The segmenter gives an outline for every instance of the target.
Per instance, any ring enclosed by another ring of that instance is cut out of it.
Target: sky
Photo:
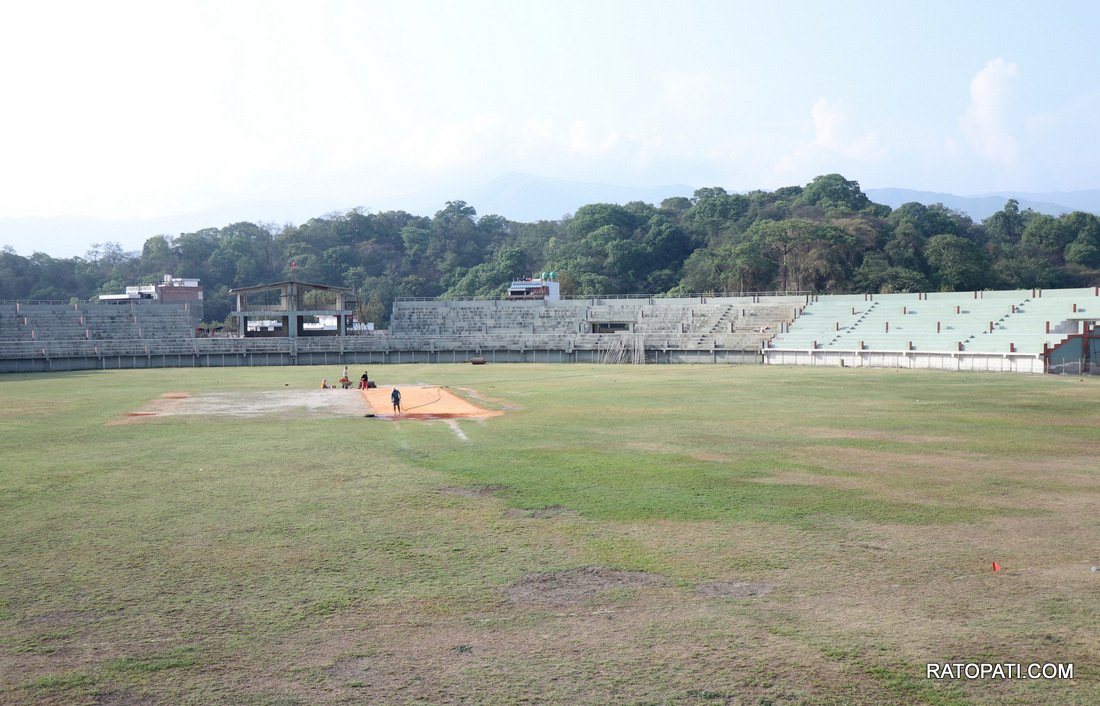
[[[567,0],[235,1],[0,0],[0,245],[59,256],[82,255],[93,236],[139,250],[151,227],[197,230],[243,220],[283,224],[346,209],[388,210],[418,194],[443,203],[507,173],[639,187],[678,184],[742,191],[806,184],[820,174],[839,173],[867,188],[908,188],[970,195],[1004,191],[1048,192],[1100,188],[1100,41],[1100,2],[721,1]]]

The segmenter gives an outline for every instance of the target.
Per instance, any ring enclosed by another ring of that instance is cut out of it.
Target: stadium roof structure
[[[352,289],[321,284],[290,281],[282,281],[273,283],[230,289],[228,293],[236,298],[234,316],[238,322],[238,333],[245,337],[269,336],[278,337],[292,337],[313,335],[346,336],[351,318],[358,301]],[[332,328],[317,325],[323,319],[335,318],[336,325]],[[248,326],[250,322],[265,322],[263,326]]]
[[[300,282],[288,280],[273,283],[256,285],[244,287],[235,288],[228,290],[229,294],[256,292],[265,290],[278,289],[291,285],[312,290],[321,290],[338,292],[353,293],[354,289],[323,284]]]

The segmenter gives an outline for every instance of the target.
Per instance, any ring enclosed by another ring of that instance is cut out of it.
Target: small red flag
[[[994,572],[999,572],[1000,570],[1000,565],[995,561],[993,562],[992,563],[992,568]]]

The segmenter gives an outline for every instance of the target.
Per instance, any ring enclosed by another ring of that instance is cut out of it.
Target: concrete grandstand
[[[332,336],[253,338],[242,336],[196,338],[187,304],[0,302],[0,372],[162,367],[489,361],[496,362],[741,363],[878,366],[1021,372],[1095,372],[1100,370],[1100,331],[1100,288],[1079,289],[856,295],[813,295],[802,293],[765,293],[723,296],[659,297],[595,297],[554,300],[396,300],[389,330]]]
[[[764,363],[904,367],[1039,373],[1046,372],[1050,355],[1076,336],[1088,336],[1095,321],[1100,317],[1100,288],[994,291],[814,296],[787,332],[778,335],[763,352]]]

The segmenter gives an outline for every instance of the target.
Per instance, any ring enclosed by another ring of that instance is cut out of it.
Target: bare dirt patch
[[[577,511],[561,505],[552,505],[547,507],[526,509],[516,508],[509,509],[506,513],[508,517],[515,518],[538,519],[548,519],[560,517],[575,517],[580,515]]]
[[[253,418],[276,414],[285,415],[328,417],[361,416],[368,410],[364,400],[355,390],[323,389],[249,392],[214,392],[195,395],[179,392],[164,393],[137,410],[127,413],[127,417],[110,422],[110,424],[134,423],[152,417],[189,416],[221,416],[239,418]]]
[[[440,489],[443,493],[473,498],[493,497],[496,493],[507,489],[508,486],[500,484],[489,484],[487,485],[463,486],[447,486]]]
[[[27,616],[20,620],[21,625],[38,628],[67,628],[95,623],[105,620],[107,615],[103,613],[71,610],[62,610]]]
[[[367,414],[389,419],[427,420],[432,419],[471,419],[482,420],[503,414],[502,410],[486,410],[438,386],[398,385],[402,395],[402,412],[394,415],[390,398],[393,386],[366,390],[321,389],[248,392],[213,392],[194,395],[184,392],[167,392],[122,418],[108,422],[112,425],[141,422],[145,418],[189,415],[252,418],[272,415],[318,417],[363,416]],[[456,431],[460,438],[464,437],[460,429]]]
[[[534,573],[523,576],[511,585],[503,589],[503,593],[514,602],[528,605],[551,606],[568,606],[590,601],[612,591],[660,586],[666,583],[664,577],[641,571],[628,571],[595,566],[545,573]]]
[[[768,594],[774,589],[773,584],[758,582],[734,581],[715,581],[699,584],[696,588],[696,593],[705,598],[741,598],[761,596]]]
[[[730,460],[728,455],[723,454],[698,452],[692,452],[688,454],[692,459],[708,462],[726,462]]]
[[[112,692],[98,695],[96,695],[94,703],[98,706],[151,706],[157,703],[156,699],[127,692]]]

